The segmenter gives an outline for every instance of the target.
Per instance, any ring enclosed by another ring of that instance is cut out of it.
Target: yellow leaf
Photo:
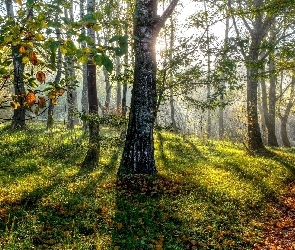
[[[41,24],[42,28],[46,28],[47,27],[47,23],[43,20],[42,22],[41,20]]]
[[[67,49],[63,46],[60,47],[60,51],[62,54],[66,54],[67,53]]]
[[[22,5],[22,0],[17,0],[17,2],[16,0],[17,4]]]
[[[33,42],[27,42],[27,46],[32,47],[34,46]]]
[[[25,64],[29,61],[30,61],[30,58],[26,56],[22,58],[22,63]]]
[[[18,109],[19,105],[20,106],[19,102],[12,102],[10,103],[11,105],[15,110]]]
[[[101,26],[97,25],[99,24],[94,24],[92,27],[95,32],[96,30],[96,32],[101,30]]]
[[[39,33],[35,35],[35,40],[37,41],[41,41],[45,39],[43,35],[40,33]]]

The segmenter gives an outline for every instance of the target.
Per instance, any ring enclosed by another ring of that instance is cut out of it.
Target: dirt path
[[[295,250],[295,181],[289,185],[289,191],[287,195],[281,197],[279,202],[273,205],[273,209],[278,213],[280,218],[275,220],[271,220],[265,225],[264,230],[263,239],[264,237],[264,243],[259,243],[255,244],[254,249],[255,250]]]

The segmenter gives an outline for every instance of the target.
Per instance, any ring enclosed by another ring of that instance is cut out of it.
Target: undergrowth
[[[159,174],[151,177],[141,176],[117,181],[116,174],[122,151],[122,142],[103,140],[99,167],[90,171],[79,168],[87,151],[87,135],[80,127],[70,132],[61,125],[50,131],[45,130],[45,125],[41,123],[32,123],[26,131],[10,131],[6,125],[0,125],[0,248],[6,250],[17,249],[111,249],[135,250],[144,249],[251,249],[255,243],[260,242],[263,224],[270,217],[276,216],[269,204],[277,200],[286,190],[287,183],[294,179],[295,149],[269,149],[270,153],[262,157],[247,155],[242,145],[223,141],[207,141],[187,136],[183,136],[170,133],[155,133],[155,145],[156,163]],[[117,131],[111,131],[105,128],[103,132],[106,138]]]

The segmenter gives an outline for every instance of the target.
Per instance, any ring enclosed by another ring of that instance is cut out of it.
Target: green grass
[[[266,219],[276,216],[270,205],[286,192],[287,184],[295,178],[295,149],[270,149],[271,153],[267,157],[248,156],[242,145],[218,141],[209,141],[168,133],[155,133],[156,162],[159,173],[157,178],[145,178],[137,175],[135,179],[117,182],[116,174],[122,150],[122,144],[118,147],[113,143],[105,141],[101,150],[101,159],[98,168],[92,171],[81,170],[80,166],[87,150],[87,136],[80,128],[70,132],[62,126],[46,132],[44,124],[34,123],[24,132],[19,131],[11,132],[6,125],[0,125],[0,249],[120,249],[124,250],[141,249],[251,249],[255,243],[261,240],[262,227]],[[106,129],[102,132],[108,135],[110,131]]]

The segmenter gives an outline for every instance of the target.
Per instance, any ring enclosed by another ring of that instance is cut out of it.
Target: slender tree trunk
[[[291,145],[290,141],[288,137],[287,128],[287,124],[288,120],[291,110],[294,105],[295,101],[295,78],[293,75],[290,89],[290,95],[288,103],[286,108],[284,114],[281,114],[281,112],[279,109],[279,116],[281,123],[281,132],[280,130],[282,142],[285,147],[291,147]]]
[[[82,167],[87,168],[93,168],[97,167],[99,156],[100,145],[99,126],[95,118],[98,116],[98,101],[97,97],[96,74],[96,66],[93,62],[91,56],[90,57],[87,64],[87,82],[88,96],[89,114],[95,119],[92,119],[88,122],[89,126],[89,148],[87,152],[86,156],[83,162]],[[93,13],[95,9],[95,0],[87,0],[87,9],[88,13]],[[88,36],[92,38],[93,42],[95,42],[95,34],[93,29],[89,27],[88,32]]]
[[[103,110],[103,114],[108,114],[109,112],[111,99],[112,85],[111,85],[108,71],[107,71],[104,66],[103,68],[103,72],[105,80],[105,92],[106,90],[105,104]]]
[[[224,139],[224,106],[220,106],[222,107],[219,107],[219,115],[218,122],[219,126],[218,127],[219,139],[222,140]],[[226,57],[228,52],[229,32],[229,27],[230,29],[229,22],[229,16],[227,16],[226,19],[225,33],[224,44],[224,52],[225,52],[224,56]],[[224,104],[225,100],[224,101],[224,97],[223,93],[220,97],[220,103],[223,104]],[[224,88],[225,84],[225,83],[223,82],[221,83]],[[227,4],[229,10],[229,1]]]
[[[87,113],[89,112],[88,103],[88,99],[87,80],[87,66],[86,64],[82,66],[82,77],[83,81],[81,102],[82,112]],[[82,21],[85,15],[84,10],[85,0],[80,0],[80,18]],[[87,127],[87,123],[84,119],[83,121],[83,128],[86,129]],[[81,48],[85,48],[86,46],[86,42],[82,42],[81,44]],[[81,33],[86,33],[84,25],[81,29]]]
[[[118,176],[122,176],[130,174],[153,174],[157,173],[155,165],[154,154],[153,131],[156,103],[156,58],[155,45],[157,36],[165,21],[170,16],[179,0],[173,0],[160,18],[157,15],[157,1],[153,0],[137,0],[134,13],[134,35],[135,39],[134,43],[135,57],[134,82],[132,92],[131,107],[125,145],[120,166],[118,172]]]
[[[169,90],[170,92],[170,97],[169,95],[170,101],[170,113],[171,119],[173,130],[173,131],[177,133],[178,131],[178,129],[175,117],[175,113],[174,100],[174,96],[172,87],[171,86]]]
[[[276,135],[276,121],[275,123],[276,117],[276,83],[277,81],[276,76],[271,76],[270,78],[269,95],[268,100],[269,98],[268,115],[268,122],[267,126],[268,134],[268,145],[278,147],[278,143]],[[274,73],[275,69],[274,60],[273,56],[271,56],[269,70]]]
[[[116,98],[116,103],[117,113],[120,114],[122,113],[122,85],[120,80],[119,80],[121,68],[121,64],[120,59],[119,57],[116,57],[116,75],[117,81]]]
[[[68,123],[67,125],[68,129],[74,129],[74,126],[78,124],[78,118],[74,115],[75,111],[77,111],[77,91],[75,86],[71,86],[70,86],[67,91],[67,95],[68,113]],[[66,67],[66,74],[69,79],[70,83],[70,85],[74,85],[73,84],[76,78],[76,76],[74,68],[74,62],[71,57],[66,56],[66,63],[65,61]],[[65,16],[67,20],[72,22],[74,21],[73,4],[73,0],[71,0],[71,6],[69,10],[69,16],[67,10],[65,10]],[[71,35],[68,35],[68,38],[71,39]]]
[[[123,117],[126,117],[127,111],[127,86],[128,86],[126,81],[128,72],[128,67],[127,69],[128,61],[128,54],[127,52],[124,56],[124,65],[125,63],[124,70],[124,81],[123,85],[122,100],[122,113]]]

